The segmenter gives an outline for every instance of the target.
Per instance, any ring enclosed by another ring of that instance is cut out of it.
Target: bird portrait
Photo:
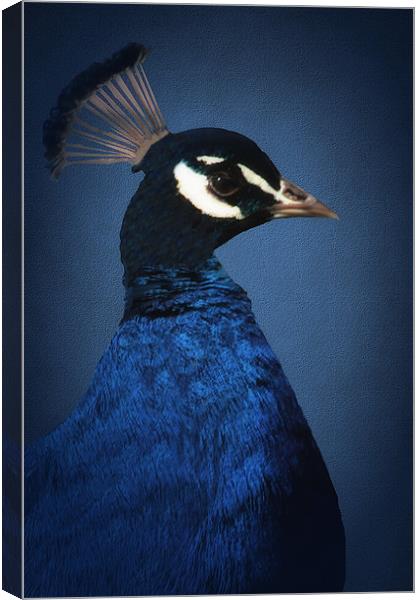
[[[338,218],[334,211],[287,178],[254,141],[232,130],[204,127],[171,133],[145,73],[146,47],[132,42],[104,61],[95,63],[73,78],[60,94],[45,123],[42,137],[51,177],[58,179],[64,169],[127,163],[141,183],[128,204],[121,227],[120,244],[125,302],[118,328],[98,364],[89,387],[72,414],[53,431],[25,448],[25,595],[29,597],[233,594],[343,591],[345,577],[345,536],[337,495],[322,456],[282,366],[257,323],[246,291],[231,279],[215,255],[215,250],[236,236],[271,221],[295,217]]]

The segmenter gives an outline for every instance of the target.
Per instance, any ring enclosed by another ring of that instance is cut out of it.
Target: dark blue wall
[[[295,219],[272,223],[238,237],[217,253],[230,273],[250,294],[258,320],[287,372],[326,459],[340,499],[348,541],[348,591],[411,589],[412,286],[412,143],[411,134],[412,12],[404,10],[247,8],[222,7],[55,4],[25,4],[25,134],[26,428],[28,440],[47,432],[68,415],[87,386],[96,363],[116,327],[122,312],[121,266],[119,260],[119,228],[125,208],[140,179],[125,166],[69,168],[57,184],[51,181],[45,168],[41,140],[42,123],[59,92],[71,77],[97,59],[101,60],[130,41],[140,41],[153,50],[146,68],[170,128],[175,131],[201,126],[224,127],[250,136],[268,153],[284,174],[318,196],[339,213],[341,221]]]

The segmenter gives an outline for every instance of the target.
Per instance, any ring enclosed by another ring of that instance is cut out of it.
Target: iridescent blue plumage
[[[91,387],[73,415],[62,426],[31,449],[26,460],[26,594],[30,596],[233,593],[340,590],[343,582],[343,534],[336,496],[322,460],[289,383],[253,317],[248,298],[212,258],[199,273],[177,268],[144,275],[137,291],[130,294],[130,307],[137,296],[137,315],[123,321],[96,370]]]

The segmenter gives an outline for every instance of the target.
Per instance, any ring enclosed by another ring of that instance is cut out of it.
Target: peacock
[[[345,536],[337,496],[325,464],[286,375],[257,324],[246,292],[229,277],[213,252],[235,236],[274,219],[294,217],[336,217],[335,213],[282,175],[266,154],[251,140],[238,133],[215,127],[170,133],[142,66],[148,53],[142,44],[131,43],[103,63],[96,63],[75,77],[62,92],[44,125],[43,138],[49,167],[54,178],[71,165],[127,163],[144,176],[126,211],[121,228],[120,247],[124,273],[125,303],[119,327],[97,366],[89,388],[72,414],[56,429],[27,448],[25,458],[25,595],[31,597],[280,593],[293,592],[337,592],[343,589],[345,574]]]

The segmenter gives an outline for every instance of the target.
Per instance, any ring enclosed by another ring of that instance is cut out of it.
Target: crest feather
[[[127,162],[138,166],[151,145],[169,133],[163,117],[142,66],[148,52],[141,44],[131,43],[103,63],[95,63],[74,78],[61,93],[58,98],[56,107],[51,110],[49,117],[44,124],[43,137],[45,153],[52,175],[57,178],[65,166],[72,164],[110,164],[120,162]]]

